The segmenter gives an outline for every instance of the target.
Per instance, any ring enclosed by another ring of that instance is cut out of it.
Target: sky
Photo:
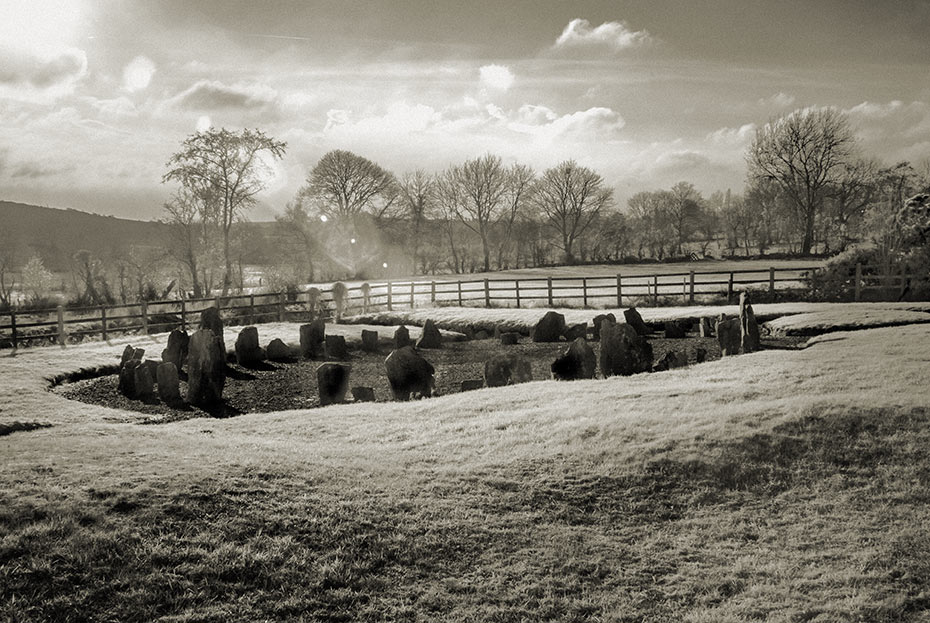
[[[847,113],[863,154],[889,164],[930,159],[930,0],[706,0],[496,1],[387,0],[223,1],[215,0],[0,0],[0,199],[146,220],[159,218],[175,187],[161,182],[168,160],[187,136],[205,127],[256,128],[288,144],[286,158],[274,164],[252,220],[270,220],[292,200],[319,158],[331,149],[348,149],[400,175],[419,168],[431,172],[489,153],[543,170],[569,158],[598,171],[613,188],[619,205],[637,191],[667,188],[684,179],[706,194],[718,189],[741,190],[745,180],[745,153],[758,126],[798,108],[832,106]]]

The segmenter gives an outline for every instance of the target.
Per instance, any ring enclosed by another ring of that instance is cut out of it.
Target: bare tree
[[[315,278],[316,267],[315,261],[319,254],[319,243],[312,219],[305,207],[298,203],[289,203],[283,214],[276,216],[276,230],[282,243],[278,250],[285,255],[302,281],[313,282]]]
[[[172,200],[164,204],[164,209],[169,217],[164,221],[168,228],[167,253],[186,269],[191,281],[191,286],[194,298],[201,298],[209,292],[209,280],[206,272],[212,263],[210,258],[212,249],[211,240],[218,224],[210,218],[212,214],[203,211],[202,207],[191,193],[182,188],[175,195]]]
[[[421,241],[421,237],[426,223],[432,211],[435,192],[435,179],[420,168],[412,172],[405,173],[398,186],[403,218],[408,228],[403,237],[407,242],[407,250],[409,251],[414,272],[419,267]]]
[[[3,231],[0,235],[0,308],[9,308],[13,303],[12,295],[16,285],[16,281],[12,271],[16,265],[18,254],[18,246],[13,239],[11,235]]]
[[[843,165],[840,175],[829,190],[825,213],[825,226],[824,239],[828,249],[832,237],[838,241],[838,251],[844,251],[852,239],[856,223],[863,218],[866,208],[871,204],[878,193],[879,187],[878,179],[879,167],[876,162],[867,160],[859,160]]]
[[[491,240],[494,229],[501,227],[511,228],[525,202],[528,180],[532,178],[531,171],[526,167],[515,165],[509,169],[504,167],[499,156],[486,155],[449,168],[438,178],[438,193],[443,199],[443,206],[453,214],[467,228],[476,234],[481,241],[484,271],[491,271]]]
[[[308,200],[319,213],[344,228],[354,227],[356,219],[365,213],[377,220],[383,218],[393,206],[396,198],[396,180],[392,174],[366,158],[345,150],[334,150],[325,154],[308,174],[306,186],[299,191],[298,200]]]
[[[603,209],[613,204],[613,190],[605,187],[602,177],[592,170],[577,164],[573,159],[562,163],[545,171],[535,188],[534,201],[547,220],[547,224],[555,230],[559,236],[566,263],[574,262],[574,245]]]
[[[167,164],[168,171],[163,177],[163,182],[176,181],[198,201],[201,220],[218,222],[223,238],[224,273],[223,278],[223,296],[229,291],[233,276],[233,256],[230,244],[232,227],[256,203],[256,195],[265,188],[270,166],[262,158],[262,153],[272,160],[283,158],[287,143],[274,140],[258,130],[245,129],[239,132],[211,129],[190,135],[182,144],[182,149],[173,155]]]
[[[675,184],[669,192],[667,207],[670,223],[674,230],[676,241],[675,254],[681,256],[684,242],[690,238],[697,226],[700,217],[701,207],[703,200],[699,191],[689,182],[682,181]]]
[[[853,137],[846,117],[834,108],[821,108],[800,110],[770,122],[758,130],[747,155],[749,181],[770,180],[778,184],[793,205],[797,217],[804,226],[800,253],[809,254],[813,246],[816,220],[821,213],[829,186],[838,180],[853,148]]]

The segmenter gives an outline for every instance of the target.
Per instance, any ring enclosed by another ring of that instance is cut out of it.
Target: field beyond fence
[[[332,283],[292,293],[251,293],[195,299],[155,301],[124,305],[3,312],[0,316],[0,348],[10,348],[47,343],[69,344],[89,339],[107,339],[112,335],[128,333],[161,333],[177,327],[186,330],[198,323],[202,310],[215,306],[221,309],[226,324],[243,325],[274,321],[301,321],[321,313],[327,319],[361,312],[435,306],[622,308],[626,306],[645,306],[732,303],[741,290],[753,291],[758,299],[786,301],[810,299],[810,279],[821,267],[802,267],[681,272],[662,274],[567,276],[516,275],[505,278],[438,280],[417,279],[348,285],[341,300],[334,296]],[[914,275],[872,274],[859,264],[844,285],[845,300],[895,300],[903,295]]]

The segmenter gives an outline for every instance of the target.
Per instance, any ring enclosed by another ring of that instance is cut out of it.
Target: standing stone
[[[489,334],[486,330],[481,329],[474,333],[474,338],[472,339],[478,340],[482,340],[489,339],[490,335]]]
[[[552,311],[548,311],[536,324],[531,333],[532,342],[559,342],[566,328],[564,315]]]
[[[350,372],[350,366],[342,364],[327,362],[318,367],[316,372],[317,376],[319,396],[321,406],[345,402]]]
[[[587,333],[587,323],[577,323],[567,327],[564,333],[565,341],[572,342],[578,338],[586,339]]]
[[[135,379],[135,369],[141,365],[141,360],[129,358],[120,368],[118,382],[118,391],[123,395],[129,398],[137,398]]]
[[[395,350],[403,348],[407,346],[412,346],[413,342],[409,335],[409,331],[403,324],[395,330],[393,337]]]
[[[468,379],[462,381],[460,387],[460,391],[464,392],[467,391],[473,391],[484,387],[484,381],[480,379]]]
[[[181,370],[185,362],[188,353],[189,341],[189,336],[186,332],[179,329],[173,329],[169,334],[166,348],[162,352],[162,361],[173,363],[177,370]]]
[[[126,345],[121,356],[120,364],[119,365],[120,369],[129,361],[133,358],[133,356],[135,349],[130,345]]]
[[[409,400],[412,394],[422,397],[431,397],[434,384],[434,367],[418,353],[413,346],[408,345],[393,351],[385,360],[385,366],[389,383],[395,400]]]
[[[649,335],[651,332],[648,326],[646,325],[641,316],[634,306],[623,311],[626,324],[630,325],[635,330],[637,334],[642,336]]]
[[[687,337],[686,332],[680,323],[676,321],[669,321],[664,323],[664,337],[667,339],[681,339]]]
[[[416,345],[418,348],[431,349],[437,349],[442,347],[442,337],[440,332],[432,320],[428,319],[424,324],[421,337]]]
[[[515,345],[519,343],[520,334],[515,332],[508,332],[500,334],[500,343],[503,345]]]
[[[551,366],[552,377],[558,380],[594,379],[596,372],[596,359],[595,352],[583,337],[577,337],[558,359],[553,362]]]
[[[159,396],[166,405],[175,405],[181,403],[178,370],[175,364],[171,362],[162,362],[156,369],[157,388]]]
[[[600,361],[601,371],[605,378],[614,375],[627,375],[652,371],[653,353],[651,344],[628,323],[611,324],[606,322],[601,325],[601,338]]]
[[[375,402],[375,396],[373,388],[365,386],[356,386],[351,389],[354,402]]]
[[[264,354],[259,344],[258,328],[253,326],[249,326],[242,329],[237,337],[235,348],[236,359],[239,365],[244,366],[249,366],[261,362],[264,358]]]
[[[293,358],[293,351],[291,347],[286,344],[279,338],[275,338],[266,346],[266,358],[272,361],[279,361],[291,359]]]
[[[151,400],[154,396],[155,392],[155,379],[152,373],[152,366],[144,365],[141,364],[134,367],[134,382],[136,398],[143,401]]]
[[[318,317],[309,324],[301,325],[299,329],[300,333],[300,345],[301,357],[311,359],[322,357],[324,353],[325,327],[325,323],[321,317]]]
[[[514,355],[501,355],[488,360],[485,364],[484,376],[486,387],[496,387],[532,381],[532,370],[530,361],[526,358]]]
[[[695,363],[702,363],[706,361],[707,353],[706,349],[700,347],[695,349]]]
[[[213,334],[214,338],[219,340],[222,349],[225,357],[224,325],[222,319],[220,310],[215,306],[202,310],[199,329],[209,329]]]
[[[706,338],[714,336],[713,326],[710,318],[706,317],[701,317],[699,323],[699,328],[700,336]]]
[[[374,353],[379,351],[379,336],[377,331],[363,329],[361,332],[361,340],[362,350],[366,352],[370,352]]]
[[[655,364],[654,371],[663,371],[676,368],[687,367],[688,363],[687,355],[684,353],[679,353],[675,351],[669,351]]]
[[[722,356],[729,356],[738,354],[740,352],[741,340],[741,327],[739,318],[719,320],[715,326],[715,330],[720,347]]]
[[[750,353],[760,350],[760,334],[758,325],[755,318],[748,291],[740,293],[740,315],[741,337],[742,353]]]
[[[188,360],[188,402],[197,405],[210,405],[221,401],[226,378],[225,354],[222,342],[214,336],[211,329],[201,329],[194,333],[190,340]]]
[[[593,340],[598,341],[600,338],[600,325],[604,320],[608,320],[612,323],[616,323],[616,317],[612,312],[607,314],[601,314],[594,317],[593,322]]]
[[[343,360],[348,358],[348,352],[345,337],[341,335],[325,335],[325,348],[326,356],[331,359],[336,359]]]

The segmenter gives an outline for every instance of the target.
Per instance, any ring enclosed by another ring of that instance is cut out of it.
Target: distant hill
[[[154,221],[142,221],[99,215],[72,209],[59,209],[5,201],[0,201],[0,245],[16,245],[18,262],[24,262],[35,253],[43,259],[47,268],[53,271],[69,271],[71,257],[79,250],[87,249],[104,256],[114,251],[131,247],[163,248],[165,239],[165,225]],[[273,232],[274,223],[250,223],[247,227],[257,229],[261,238],[267,239]],[[252,251],[247,259],[251,262],[260,262],[263,258]]]
[[[58,209],[5,201],[0,201],[0,244],[12,244],[17,247],[19,260],[23,261],[35,253],[42,257],[48,269],[55,271],[67,270],[71,258],[76,251],[86,249],[103,254],[121,248],[133,246],[163,247],[165,226],[159,223],[132,220],[94,214],[71,209]]]

